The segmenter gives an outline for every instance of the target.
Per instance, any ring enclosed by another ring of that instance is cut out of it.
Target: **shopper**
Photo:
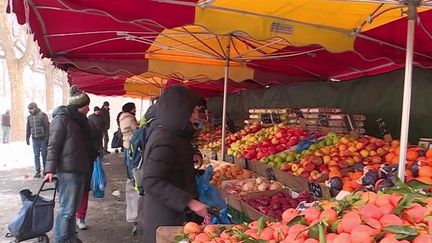
[[[98,156],[102,157],[103,151],[102,139],[105,128],[105,121],[100,113],[100,109],[97,105],[94,108],[94,113],[89,116],[88,119],[90,131],[91,148],[90,155],[89,168],[86,174],[85,173],[84,191],[81,199],[80,206],[76,213],[76,224],[79,230],[83,230],[87,229],[87,225],[85,221],[88,206],[89,192],[91,189],[91,182],[93,171],[93,163],[97,158]]]
[[[110,127],[110,109],[109,107],[110,105],[108,101],[104,101],[106,102],[103,102],[103,106],[101,108],[101,114],[105,121],[106,126],[103,135],[103,143],[104,153],[105,153],[109,154],[108,147],[109,138],[108,131]]]
[[[10,109],[6,110],[5,114],[2,115],[2,122],[3,138],[3,142],[4,144],[9,143],[9,139],[11,126],[10,121]]]
[[[181,225],[186,221],[191,219],[186,217],[189,210],[201,217],[206,217],[208,213],[207,207],[202,203],[197,200],[198,196],[193,161],[193,149],[191,144],[194,134],[194,130],[191,121],[196,119],[196,113],[193,112],[198,102],[198,98],[192,90],[182,86],[173,86],[164,91],[156,105],[157,120],[156,121],[159,125],[152,133],[146,145],[144,157],[142,185],[145,193],[143,207],[144,216],[143,223],[143,242],[150,243],[154,243],[156,236],[156,230],[159,226],[168,225]]]
[[[45,171],[46,160],[47,156],[47,147],[49,132],[49,123],[48,116],[43,112],[39,109],[36,103],[33,102],[28,105],[28,109],[30,114],[27,118],[26,133],[26,141],[27,145],[30,145],[30,135],[32,138],[32,143],[34,155],[35,173],[34,178],[38,178],[41,176],[40,171],[40,155],[42,155],[42,159],[43,169]]]
[[[75,228],[76,222],[75,214],[80,205],[81,197],[83,193],[85,177],[90,165],[91,155],[90,129],[86,114],[88,113],[90,100],[89,97],[76,86],[70,87],[70,98],[67,106],[61,106],[56,109],[53,114],[53,120],[50,127],[50,134],[49,139],[45,179],[52,182],[53,174],[57,174],[58,182],[59,202],[57,215],[55,225],[55,242],[59,243],[74,242],[81,242],[78,238]]]
[[[121,132],[123,136],[124,161],[127,166],[127,172],[128,178],[132,178],[132,175],[130,173],[131,164],[130,163],[129,148],[130,142],[133,132],[137,129],[139,125],[135,117],[136,109],[136,107],[134,103],[130,102],[125,104],[122,108],[122,112],[119,118],[119,124]]]

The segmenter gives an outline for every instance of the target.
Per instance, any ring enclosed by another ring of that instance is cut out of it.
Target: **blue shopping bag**
[[[94,162],[94,166],[91,183],[91,189],[95,198],[103,198],[105,194],[106,182],[106,177],[102,166],[102,162],[98,156]]]

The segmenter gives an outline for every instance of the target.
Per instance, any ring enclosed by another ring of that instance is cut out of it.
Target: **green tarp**
[[[400,132],[404,70],[399,70],[390,73],[342,82],[324,82],[300,83],[284,86],[275,86],[267,89],[246,91],[228,96],[227,111],[229,117],[237,121],[247,120],[249,108],[272,108],[295,107],[339,107],[346,113],[364,114],[368,117],[365,126],[367,134],[380,137],[380,133],[375,120],[382,117],[385,121],[388,129],[394,138],[399,138]],[[428,93],[432,93],[432,71],[423,69],[413,69],[413,77],[409,142],[415,145],[420,137],[432,137],[432,96]],[[208,106],[214,117],[220,117],[222,113],[222,97],[208,99]]]

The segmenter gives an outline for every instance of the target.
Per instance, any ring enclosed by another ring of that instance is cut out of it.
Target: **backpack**
[[[137,167],[142,158],[144,151],[146,139],[146,136],[147,126],[143,125],[144,126],[141,126],[133,132],[130,142],[129,149],[129,156],[131,167],[131,169]]]
[[[115,133],[114,131],[113,138],[111,144],[111,148],[121,148],[123,145],[123,136],[121,132],[120,127]]]

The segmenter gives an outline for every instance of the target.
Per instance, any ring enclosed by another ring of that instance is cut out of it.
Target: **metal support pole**
[[[227,93],[229,73],[230,50],[230,48],[231,37],[229,35],[228,37],[228,42],[226,48],[226,56],[224,70],[224,80],[223,101],[222,122],[222,138],[221,144],[222,154],[222,158],[218,158],[222,160],[226,159],[225,158],[226,150],[225,137],[226,139],[226,111]]]
[[[402,113],[401,129],[400,144],[400,157],[398,171],[398,176],[403,182],[405,175],[406,155],[408,143],[409,128],[410,108],[411,99],[412,77],[413,50],[414,48],[415,24],[417,16],[417,7],[418,1],[408,1],[408,25],[407,36],[406,59],[405,67],[404,88],[403,94]]]

